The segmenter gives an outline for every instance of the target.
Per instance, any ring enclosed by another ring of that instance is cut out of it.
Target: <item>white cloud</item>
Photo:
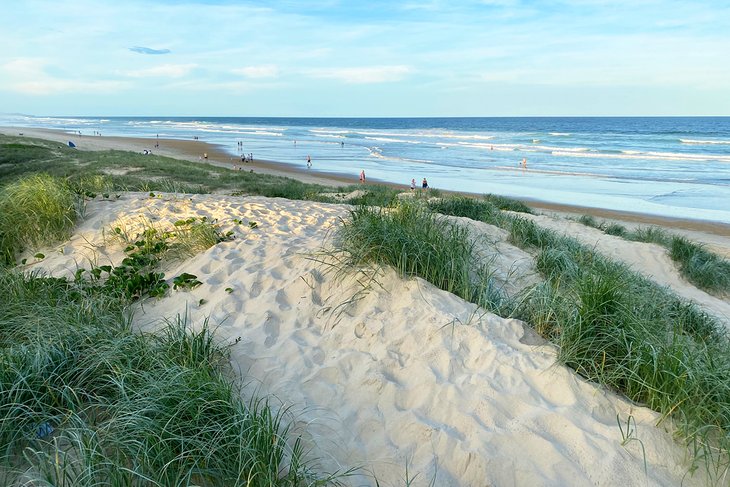
[[[366,84],[390,82],[400,81],[413,70],[408,66],[400,65],[394,66],[376,66],[364,67],[342,68],[324,68],[307,70],[305,73],[310,76],[316,78],[336,79],[353,84]]]
[[[86,94],[111,93],[115,93],[128,86],[124,83],[119,81],[96,81],[74,80],[67,80],[55,78],[47,78],[47,79],[27,81],[20,83],[10,83],[9,88],[13,91],[24,94],[37,95],[47,95],[69,93],[82,93]]]
[[[279,70],[277,66],[273,65],[262,65],[260,66],[250,66],[231,70],[232,73],[244,76],[248,78],[275,78],[279,75]]]
[[[118,91],[127,85],[123,82],[108,80],[93,81],[82,79],[65,79],[47,74],[45,69],[51,65],[43,59],[37,58],[17,58],[0,66],[0,71],[6,75],[1,77],[0,88],[13,92],[32,95],[48,95],[70,93],[109,93]]]
[[[43,73],[43,67],[46,62],[40,59],[28,58],[20,58],[8,62],[2,65],[2,69],[8,76],[15,77],[26,77],[37,76]]]
[[[132,71],[128,71],[124,73],[126,76],[136,78],[157,77],[180,78],[185,76],[198,66],[195,64],[164,64],[155,67]]]

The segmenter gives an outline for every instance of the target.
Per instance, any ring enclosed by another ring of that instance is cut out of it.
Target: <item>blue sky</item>
[[[332,0],[240,1],[104,0],[18,0],[3,6],[0,29],[0,112],[47,115],[294,116],[453,116],[730,115],[730,2],[722,1],[567,0],[550,2],[507,0],[342,1]]]

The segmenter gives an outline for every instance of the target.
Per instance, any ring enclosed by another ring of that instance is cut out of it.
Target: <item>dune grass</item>
[[[500,218],[501,214],[498,207],[486,200],[478,200],[461,196],[440,199],[427,202],[427,207],[432,211],[442,214],[469,218],[478,221],[490,221],[493,219]]]
[[[244,171],[236,171],[212,165],[154,155],[145,155],[127,151],[81,151],[62,146],[58,143],[24,137],[13,137],[0,135],[0,147],[11,147],[13,150],[2,150],[3,158],[0,164],[0,187],[25,176],[43,173],[65,179],[83,195],[86,191],[100,195],[117,191],[152,191],[198,193],[204,194],[220,192],[257,195],[295,199],[317,199],[319,194],[325,192],[337,192],[335,188],[299,182],[293,179]],[[356,190],[358,185],[350,185],[344,191]],[[121,169],[129,170],[126,174],[118,174]]]
[[[670,417],[698,461],[719,477],[730,462],[730,361],[728,337],[713,319],[621,265],[608,260],[573,240],[550,232],[525,219],[503,214],[499,208],[515,210],[507,202],[488,199],[428,202],[433,211],[481,220],[508,229],[512,243],[532,251],[545,282],[510,302],[492,288],[488,267],[480,263],[466,232],[414,204],[382,210],[366,206],[355,209],[339,237],[339,245],[347,252],[347,266],[390,265],[406,276],[417,275],[450,292],[502,314],[508,313],[525,320],[560,347],[560,360],[587,378],[601,383]],[[72,370],[71,375],[91,382],[117,399],[123,385],[144,384],[142,376],[158,375],[163,383],[174,380],[163,371],[119,376],[108,372],[109,364],[142,361],[158,362],[160,338],[151,340],[153,352],[125,357],[109,356],[91,365],[88,374],[60,361],[69,354],[54,344],[74,337],[73,332],[56,339],[34,330],[43,339],[34,345],[20,343],[3,371],[27,381],[27,370],[40,374],[37,390],[2,379],[1,384],[22,399],[0,410],[0,435],[6,464],[15,467],[36,458],[35,469],[56,480],[58,462],[48,460],[58,448],[48,439],[32,437],[47,423],[57,428],[67,449],[62,456],[70,466],[61,473],[75,479],[97,470],[103,478],[118,478],[130,485],[147,485],[141,476],[153,475],[160,486],[196,481],[211,486],[224,477],[232,486],[241,481],[222,466],[176,450],[172,445],[188,444],[205,453],[211,446],[182,425],[174,426],[191,434],[195,441],[159,433],[152,435],[159,449],[141,439],[129,440],[129,446],[121,435],[106,445],[97,431],[121,431],[141,414],[143,424],[160,425],[142,413],[179,405],[186,412],[203,406],[192,402],[189,410],[181,397],[161,392],[159,383],[144,386],[145,396],[129,396],[141,401],[120,412],[107,402],[91,403],[81,402],[102,395],[88,385],[50,389],[48,375]],[[174,160],[185,184],[199,185],[201,191],[210,191],[213,184],[251,194],[316,199],[318,193],[328,189],[287,182],[283,189],[277,187],[285,178],[261,179],[261,175],[228,171],[217,178],[193,172],[187,173],[185,164]],[[279,449],[267,450],[260,465],[276,465],[277,475],[253,473],[254,478],[285,479],[292,468],[280,463],[291,458],[291,465],[300,466],[297,448],[282,441]],[[188,360],[218,363],[220,355],[207,353],[209,337],[182,333],[192,337],[187,344],[163,345]],[[139,160],[123,160],[127,165],[149,164],[127,181],[131,184],[148,184],[145,178],[159,170],[157,156],[139,156]],[[77,297],[86,295],[64,280],[30,281],[25,287],[58,286]],[[678,241],[677,257],[697,261],[700,269],[707,257]],[[174,388],[189,392],[203,386],[197,375],[188,383],[175,383]],[[636,238],[667,243],[663,233],[648,231]],[[106,163],[120,164],[127,153],[109,154]],[[264,423],[278,425],[281,418],[266,410]],[[241,444],[220,455],[239,460]],[[161,406],[142,401],[148,395],[166,398]],[[31,445],[33,454],[20,459],[17,447]],[[79,340],[81,346],[104,337],[96,328],[92,337]],[[47,322],[24,311],[24,320],[34,323]],[[386,192],[369,200],[393,203]],[[113,354],[111,348],[129,351],[121,343],[98,351]],[[617,226],[610,231],[631,238],[632,233]],[[79,165],[80,152],[61,164]],[[84,435],[86,424],[93,424],[95,435]],[[260,410],[255,407],[238,407],[249,415]],[[51,157],[56,153],[37,150],[38,157]],[[270,426],[264,437],[279,439]],[[239,425],[223,429],[242,435]],[[104,167],[81,161],[91,171]],[[179,363],[164,362],[166,367],[176,371]],[[13,326],[0,329],[0,338],[12,330]],[[121,180],[113,178],[113,188],[121,187]],[[130,425],[132,432],[149,430]],[[180,325],[169,334],[180,336]],[[138,340],[125,331],[125,340]],[[113,297],[106,296],[111,306],[116,306]],[[158,414],[166,423],[171,415]],[[32,168],[37,158],[25,162]],[[111,422],[122,417],[122,426]],[[210,428],[194,423],[199,430]],[[56,309],[43,312],[54,316]]]
[[[701,245],[679,236],[673,236],[669,245],[670,256],[680,267],[681,273],[691,282],[702,289],[711,291],[730,292],[730,262],[707,250]]]
[[[75,280],[21,274],[0,265],[0,485],[96,486],[101,485],[151,486],[202,485],[289,486],[338,484],[335,476],[311,474],[298,438],[285,423],[286,409],[253,398],[245,403],[229,368],[228,345],[218,343],[207,326],[195,332],[179,319],[157,334],[139,334],[130,329],[130,306],[134,298],[168,289],[156,267],[162,257],[185,258],[227,238],[212,221],[186,220],[169,232],[147,228],[128,242],[128,257],[118,267],[104,266],[78,272]],[[0,249],[4,263],[12,266],[19,251],[67,238],[85,198],[112,198],[120,183],[109,176],[78,168],[60,177],[30,171],[37,164],[57,173],[66,165],[77,165],[86,154],[74,153],[71,160],[62,148],[25,147],[3,153],[2,175],[14,174],[0,185]]]
[[[653,227],[646,227],[638,228],[632,231],[617,223],[600,223],[590,215],[584,215],[579,218],[579,222],[610,234],[630,240],[658,244],[668,249],[670,258],[678,265],[681,275],[697,287],[709,292],[730,293],[730,261],[723,258],[709,251],[702,245],[680,236],[670,234],[663,230]]]
[[[19,179],[12,183],[0,188],[0,264],[13,265],[18,253],[27,248],[34,249],[42,245],[68,238],[73,227],[80,209],[80,201],[64,181],[43,174],[39,174]]]
[[[440,288],[489,309],[498,309],[505,299],[494,286],[488,266],[479,260],[475,254],[475,244],[465,229],[436,216],[419,205],[408,202],[403,202],[392,208],[359,207],[351,211],[351,219],[345,222],[338,235],[339,248],[347,255],[345,267],[355,267],[374,264],[391,266],[404,276],[418,276]]]
[[[284,423],[284,411],[276,412],[264,400],[243,401],[229,369],[229,346],[218,342],[207,327],[194,331],[179,319],[157,334],[142,334],[131,331],[127,301],[121,293],[100,292],[98,287],[71,282],[65,279],[25,276],[0,268],[0,291],[5,299],[0,311],[0,471],[2,484],[86,486],[107,485],[151,486],[218,485],[222,486],[325,485],[334,479],[325,476],[313,477],[303,459],[301,444]]]

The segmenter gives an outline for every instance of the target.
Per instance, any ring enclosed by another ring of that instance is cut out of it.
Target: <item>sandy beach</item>
[[[403,485],[407,470],[415,485],[555,485],[708,485],[701,470],[688,476],[689,456],[686,448],[672,439],[671,423],[654,412],[580,378],[571,370],[556,364],[556,351],[522,322],[493,315],[418,278],[404,280],[391,270],[378,275],[378,285],[362,290],[353,275],[337,275],[324,263],[334,230],[348,214],[349,206],[270,198],[215,195],[125,193],[117,200],[100,199],[89,201],[84,218],[69,241],[43,251],[48,257],[25,268],[71,277],[78,267],[119,263],[124,256],[121,243],[107,237],[114,226],[133,234],[147,221],[162,229],[188,217],[207,217],[235,235],[234,241],[218,244],[202,254],[162,269],[170,277],[188,271],[203,283],[192,291],[172,291],[166,298],[146,300],[134,317],[137,328],[154,331],[166,319],[185,314],[195,328],[207,320],[225,342],[241,341],[232,349],[234,370],[239,370],[249,392],[270,395],[287,410],[297,432],[303,435],[316,468],[329,472],[359,468],[346,485]],[[729,301],[706,293],[684,281],[662,247],[652,244],[628,242],[550,212],[529,217],[541,226],[563,232],[606,255],[623,262],[727,323],[730,312]],[[530,255],[508,243],[504,231],[486,224],[458,218],[494,257],[497,277],[505,289],[515,292],[539,279]],[[194,154],[207,150],[210,162],[225,165],[225,154],[197,141],[161,141],[157,153],[196,160]],[[139,150],[150,147],[147,140],[82,137],[78,147],[83,150],[116,149]],[[725,255],[730,254],[730,238],[718,234],[676,229],[705,237],[708,244]],[[619,422],[624,423],[635,420],[637,441],[623,442]],[[277,171],[276,167],[253,162],[256,171]],[[31,134],[48,138],[46,131]]]
[[[253,163],[241,164],[239,160],[218,146],[200,140],[156,139],[97,136],[79,136],[51,129],[20,127],[0,127],[0,133],[7,135],[17,135],[21,133],[25,136],[57,141],[65,144],[71,139],[80,150],[127,150],[137,152],[152,150],[155,154],[193,161],[205,162],[202,155],[208,153],[207,163],[222,167],[237,168],[262,173],[288,177],[309,183],[335,186],[354,184],[358,183],[358,175],[334,174],[319,172],[313,169],[307,169],[303,164],[300,170],[289,164],[256,159],[255,154]],[[645,214],[610,210],[576,205],[553,204],[535,200],[523,200],[529,205],[560,217],[567,217],[571,218],[586,214],[624,224],[631,228],[640,225],[655,225],[674,229],[687,236],[706,243],[716,250],[721,249],[722,245],[712,236],[730,237],[730,225],[699,220],[668,218]],[[389,186],[406,190],[407,186],[375,181]],[[158,148],[154,147],[156,142],[160,143]]]

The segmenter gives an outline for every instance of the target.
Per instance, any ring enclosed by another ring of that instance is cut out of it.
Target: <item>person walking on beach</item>
[[[312,165],[311,158],[308,154],[307,156],[307,168],[311,168]]]
[[[416,186],[416,182],[414,177],[411,181],[411,185],[410,187],[411,191],[415,191]]]
[[[428,183],[426,178],[424,176],[422,183],[422,189],[427,190],[428,188]]]
[[[203,155],[204,160],[207,161],[208,159],[208,155],[209,154],[205,153]]]
[[[365,172],[366,171],[362,170],[361,171],[359,178],[360,183],[365,183],[366,175],[365,177]]]

